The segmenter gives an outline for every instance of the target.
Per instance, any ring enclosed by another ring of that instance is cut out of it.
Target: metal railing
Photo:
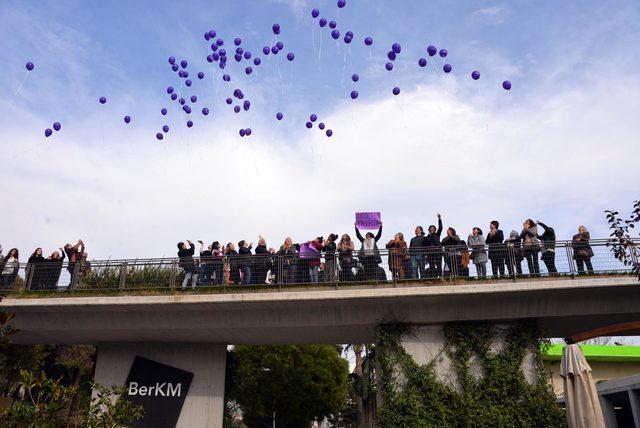
[[[351,252],[319,253],[309,256],[293,250],[257,255],[229,255],[213,257],[101,260],[71,263],[56,261],[19,265],[13,267],[1,266],[0,290],[57,291],[150,289],[157,288],[180,289],[204,287],[229,287],[241,286],[278,287],[284,285],[330,284],[336,286],[357,283],[400,283],[406,281],[423,281],[427,282],[490,278],[516,281],[521,278],[557,276],[576,277],[581,275],[632,274],[632,268],[617,260],[607,245],[608,240],[591,240],[588,245],[577,245],[569,241],[541,242],[528,245],[520,243],[473,246],[463,245],[445,245],[422,248],[388,248],[370,251],[356,250]]]

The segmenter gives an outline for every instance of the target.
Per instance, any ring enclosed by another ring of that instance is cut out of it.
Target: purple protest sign
[[[315,248],[311,246],[311,243],[301,243],[300,245],[300,249],[299,254],[300,258],[307,259],[314,258],[318,258],[319,254],[319,253]]]
[[[378,230],[381,225],[381,217],[380,212],[357,212],[356,215],[356,226],[361,230]]]

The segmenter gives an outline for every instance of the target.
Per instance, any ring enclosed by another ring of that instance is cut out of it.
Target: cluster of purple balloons
[[[57,131],[56,132],[61,130],[61,124],[58,122],[54,122],[52,126],[53,130]],[[50,137],[53,133],[52,129],[50,128],[46,128],[44,134],[45,132],[45,137]]]
[[[318,116],[315,114],[311,114],[309,117],[309,121],[307,121],[305,125],[307,129],[312,129],[314,125],[314,123],[318,120]],[[318,122],[317,126],[321,131],[325,130],[326,126],[323,122]],[[331,137],[333,135],[333,131],[330,129],[326,129],[325,134],[327,137]]]

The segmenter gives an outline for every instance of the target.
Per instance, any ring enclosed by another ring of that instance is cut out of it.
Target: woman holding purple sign
[[[367,232],[364,238],[362,237],[356,221],[355,226],[356,235],[361,244],[361,248],[358,253],[359,260],[363,267],[364,281],[375,280],[376,278],[379,265],[382,261],[379,250],[377,246],[377,241],[381,238],[382,230],[382,221],[380,224],[377,234],[374,236],[372,232]]]

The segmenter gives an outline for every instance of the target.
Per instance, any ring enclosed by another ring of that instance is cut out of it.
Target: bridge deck
[[[516,282],[502,281],[481,281],[452,285],[426,285],[418,283],[403,286],[319,288],[269,290],[260,292],[200,294],[182,293],[158,295],[91,296],[79,297],[7,297],[0,304],[0,309],[16,312],[15,325],[20,331],[12,338],[16,343],[72,343],[76,344],[108,342],[202,342],[233,344],[317,343],[361,343],[373,341],[375,329],[379,323],[397,321],[419,324],[438,324],[453,321],[496,321],[500,322],[535,320],[545,329],[550,337],[562,337],[618,322],[637,321],[640,317],[640,287],[635,276],[610,276],[572,279],[540,279]]]

